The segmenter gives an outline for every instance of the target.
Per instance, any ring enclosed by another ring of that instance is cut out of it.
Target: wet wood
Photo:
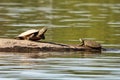
[[[62,44],[50,42],[43,42],[41,41],[37,42],[25,40],[21,40],[11,39],[5,39],[1,38],[0,41],[0,52],[23,52],[21,53],[28,52],[30,53],[44,51],[44,52],[53,51],[58,51],[56,52],[61,51],[101,51],[101,49],[94,49],[87,47],[83,46],[79,46],[78,48],[78,46],[74,46],[65,44]]]

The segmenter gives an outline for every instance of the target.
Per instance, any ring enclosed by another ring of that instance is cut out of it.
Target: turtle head
[[[83,46],[84,44],[84,40],[80,38],[79,40],[80,42],[80,46]]]

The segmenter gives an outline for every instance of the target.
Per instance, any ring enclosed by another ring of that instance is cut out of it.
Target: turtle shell
[[[19,37],[28,36],[34,33],[38,32],[38,30],[34,29],[30,29],[32,30],[28,30],[24,32],[17,36]]]
[[[101,45],[98,43],[94,41],[90,40],[84,40],[84,46],[87,46],[93,48],[101,48]]]
[[[28,30],[24,32],[17,36],[17,38],[22,39],[26,39],[32,35],[33,34],[38,33],[39,30],[33,29],[29,30]]]

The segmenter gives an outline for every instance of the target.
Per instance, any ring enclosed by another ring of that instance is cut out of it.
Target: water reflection
[[[82,80],[80,79],[96,80],[94,79],[102,80],[106,80],[110,79],[115,80],[113,79],[119,80],[120,69],[119,68],[120,65],[118,64],[119,60],[119,54],[109,53],[98,54],[98,56],[95,52],[95,54],[91,53],[86,53],[86,57],[84,53],[59,53],[59,54],[55,52],[56,53],[52,53],[48,52],[50,53],[32,53],[34,54],[28,53],[21,53],[23,54],[17,53],[0,53],[0,65],[1,65],[0,69],[1,76],[0,74],[1,79],[7,78],[5,77],[10,77],[12,80],[17,79],[43,79],[62,80],[68,80],[75,79]],[[41,55],[45,54],[48,56],[49,54],[49,57],[42,57],[44,58],[33,57],[35,54],[40,56]],[[114,54],[114,58],[113,56]],[[63,56],[64,55],[66,56]]]

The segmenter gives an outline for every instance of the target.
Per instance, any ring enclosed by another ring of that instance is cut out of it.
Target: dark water
[[[48,30],[46,34],[46,41],[59,42],[59,43],[72,44],[76,45],[79,44],[78,38],[82,38],[94,40],[102,44],[103,48],[104,47],[109,49],[106,51],[102,51],[101,53],[81,52],[52,52],[42,53],[44,52],[36,53],[6,53],[0,52],[0,80],[36,80],[34,79],[41,80],[96,80],[120,80],[120,39],[120,1],[118,0],[0,0],[0,37],[3,38],[13,38],[19,34],[20,33],[29,29],[38,29],[44,27],[42,26],[47,26]]]

